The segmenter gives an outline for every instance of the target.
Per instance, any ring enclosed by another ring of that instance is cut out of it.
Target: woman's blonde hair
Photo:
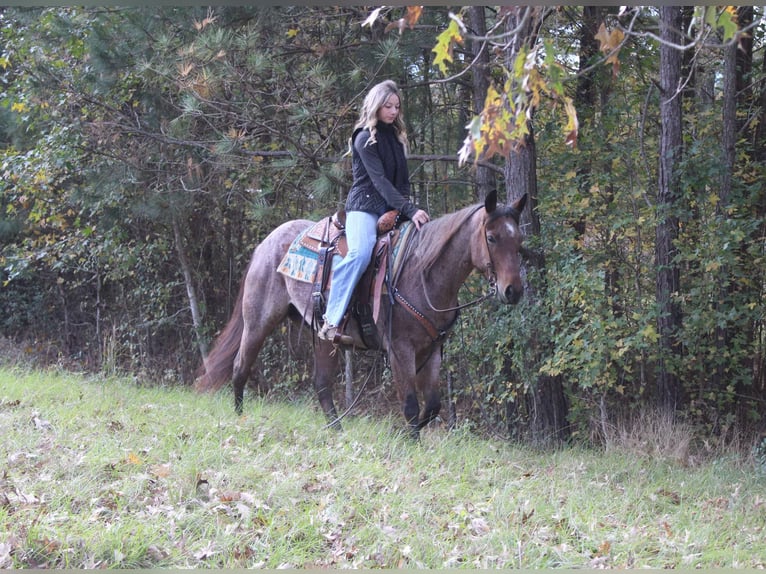
[[[377,115],[378,111],[393,93],[398,96],[401,105],[402,99],[401,94],[396,84],[393,80],[385,80],[372,87],[366,96],[363,103],[358,120],[354,127],[354,132],[359,128],[367,128],[370,132],[370,137],[366,145],[376,143],[376,125],[378,120]],[[399,141],[404,145],[406,152],[408,148],[408,142],[406,130],[402,114],[401,109],[392,125]]]

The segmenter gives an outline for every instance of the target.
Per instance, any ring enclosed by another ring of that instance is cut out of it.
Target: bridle
[[[421,324],[431,338],[431,345],[428,357],[438,348],[440,348],[450,329],[458,319],[460,310],[477,305],[497,295],[497,279],[494,265],[492,259],[486,232],[487,221],[483,224],[484,244],[486,257],[485,270],[485,277],[489,286],[485,294],[467,303],[443,309],[438,308],[432,303],[425,285],[425,269],[420,272],[421,284],[426,301],[431,310],[441,313],[455,312],[454,317],[442,328],[438,329],[433,322],[406,299],[395,286],[397,282],[397,277],[392,282],[389,291],[392,305],[388,308],[390,314],[393,310],[393,302],[397,302]],[[518,222],[518,213],[515,209],[509,214]],[[416,369],[416,373],[428,361],[427,357]],[[389,341],[391,341],[391,320],[389,315]],[[409,242],[407,249],[411,248],[413,242]],[[482,207],[478,206],[472,215]]]
[[[420,274],[422,286],[426,301],[431,310],[438,312],[451,312],[458,311],[480,304],[489,299],[497,295],[497,278],[494,265],[489,247],[486,231],[486,221],[484,224],[484,243],[486,258],[484,275],[488,284],[488,289],[485,294],[469,302],[455,306],[441,309],[434,306],[430,299],[428,291],[425,284],[424,269]]]
[[[420,275],[421,285],[427,303],[430,309],[438,313],[458,312],[464,309],[478,305],[497,295],[497,278],[486,234],[486,221],[484,227],[484,244],[486,259],[484,275],[488,284],[488,289],[486,293],[475,299],[466,303],[446,308],[437,308],[430,299],[425,280],[425,270],[421,270]],[[457,315],[445,328],[439,329],[421,312],[404,297],[395,287],[392,293],[394,298],[422,325],[435,343],[445,338],[448,331],[457,319]],[[511,213],[512,217],[517,214]]]

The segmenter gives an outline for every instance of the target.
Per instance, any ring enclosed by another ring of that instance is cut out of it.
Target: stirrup
[[[353,339],[351,336],[344,333],[338,327],[325,322],[321,329],[319,331],[317,335],[319,339],[331,342],[335,344],[349,345],[353,345]]]

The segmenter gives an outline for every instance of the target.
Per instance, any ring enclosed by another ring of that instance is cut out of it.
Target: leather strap
[[[373,320],[376,324],[379,316],[382,294],[382,285],[388,273],[388,262],[391,251],[391,237],[389,233],[380,239],[380,248],[376,259],[377,265],[374,281],[372,300],[373,299]]]
[[[447,330],[437,330],[433,323],[418,310],[396,289],[394,290],[393,296],[411,315],[417,319],[419,323],[423,326],[431,338],[433,342],[438,342],[445,338],[447,334]]]
[[[329,274],[329,266],[326,264],[333,251],[335,250],[334,246],[329,246],[320,248],[318,256],[317,265],[313,287],[312,295],[314,303],[314,316],[317,320],[323,316],[325,309],[324,291],[326,287]]]
[[[324,233],[323,239],[324,245],[318,250],[318,257],[313,286],[312,295],[314,306],[314,321],[317,325],[325,310],[325,302],[323,293],[326,287],[329,276],[329,271],[328,258],[331,258],[335,249],[335,245],[328,245],[330,233],[330,220],[328,219]]]

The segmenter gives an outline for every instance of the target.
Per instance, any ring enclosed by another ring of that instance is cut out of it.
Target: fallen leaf
[[[526,512],[522,512],[522,524],[526,524],[527,521],[534,515],[535,511],[533,508],[529,513]]]
[[[669,491],[663,488],[657,491],[657,495],[666,497],[671,503],[676,504],[680,504],[680,495],[675,492]]]
[[[665,534],[668,538],[672,538],[673,534],[673,533],[670,526],[667,521],[663,521],[661,524],[664,530]]]
[[[193,554],[194,558],[200,561],[206,560],[207,559],[218,553],[215,549],[215,544],[211,540],[206,547],[198,551]]]
[[[224,502],[229,502],[236,501],[240,500],[240,493],[232,491],[225,491],[220,493],[219,497],[219,501]]]
[[[142,463],[142,462],[139,456],[132,452],[130,452],[127,456],[125,460],[126,464],[139,465]]]
[[[53,427],[49,421],[42,419],[37,415],[33,415],[32,421],[36,430],[49,430]]]
[[[166,463],[164,464],[158,464],[151,467],[150,472],[155,476],[161,478],[165,478],[171,475],[171,463]]]
[[[122,423],[118,421],[111,421],[106,425],[107,429],[113,432],[121,431],[124,427]]]
[[[323,486],[320,482],[315,479],[313,479],[303,484],[302,490],[309,493],[314,493],[322,490]]]
[[[481,536],[490,533],[490,527],[487,521],[484,518],[478,517],[471,519],[470,528],[472,532],[475,536]]]
[[[153,544],[147,548],[147,555],[151,558],[156,562],[162,561],[169,557],[169,552]]]
[[[611,548],[611,544],[608,540],[603,542],[602,543],[598,549],[598,555],[601,556],[607,556],[610,554]]]

